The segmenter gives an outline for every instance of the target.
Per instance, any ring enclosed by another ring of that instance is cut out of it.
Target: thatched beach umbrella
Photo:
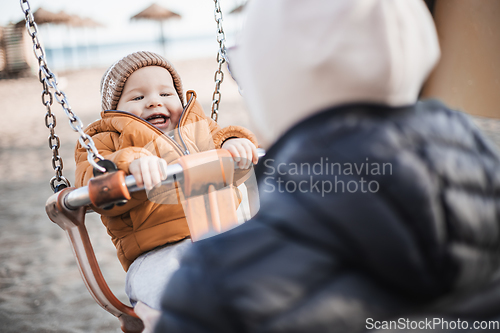
[[[46,25],[44,26],[59,25],[67,25],[71,20],[71,16],[64,12],[55,13],[45,9],[40,6],[33,14],[34,20],[38,26]],[[16,23],[16,27],[20,27],[25,25],[25,21],[24,19]],[[49,36],[48,27],[45,32],[45,36]],[[50,58],[49,50],[46,49],[47,54],[47,58]]]
[[[131,16],[131,20],[137,20],[142,19],[158,21],[160,22],[161,36],[161,41],[164,53],[165,53],[165,42],[163,26],[163,22],[170,19],[177,18],[181,18],[181,15],[171,11],[155,3],[154,3],[142,11],[132,17]]]
[[[238,6],[231,10],[229,14],[232,14],[241,13],[245,7],[246,3],[246,2]]]
[[[59,18],[60,22],[60,23],[65,24],[71,24],[72,17],[73,16],[61,10],[57,13],[55,15]],[[35,19],[36,21],[36,16]]]
[[[90,28],[103,27],[104,25],[103,24],[92,19],[88,17],[81,17],[75,14],[76,15],[70,15],[70,19],[67,24],[73,27],[88,28]]]
[[[83,18],[75,14],[74,13],[71,17],[69,24],[70,26],[75,27],[81,28],[86,26]]]
[[[104,27],[104,24],[101,23],[96,21],[91,18],[87,17],[85,17],[81,20],[83,20],[83,26],[86,27],[91,28],[95,28]]]
[[[69,22],[70,18],[66,13],[62,12],[58,13],[54,13],[50,11],[43,9],[45,8],[39,7],[33,14],[35,21],[38,25],[47,24],[65,24]]]
[[[52,12],[40,7],[33,14],[34,19],[37,25],[52,24],[66,24],[72,19],[69,15],[63,12],[57,13]],[[18,26],[22,26],[26,24],[24,19],[15,24]]]

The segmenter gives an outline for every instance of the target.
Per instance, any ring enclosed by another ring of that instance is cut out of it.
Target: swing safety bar
[[[78,207],[90,205],[92,203],[91,198],[89,194],[89,187],[85,186],[74,190],[65,197],[64,204],[68,209],[77,209]],[[170,184],[176,181],[178,181],[182,178],[183,170],[182,166],[179,164],[172,164],[167,167],[167,176],[165,180],[161,183],[162,186]],[[123,185],[127,188],[129,193],[145,190],[143,187],[138,187],[136,183],[135,178],[131,175],[124,177],[124,183]],[[261,148],[257,148],[259,159],[265,155],[265,150]]]
[[[133,176],[125,176],[124,171],[116,171],[92,179],[87,186],[79,188],[66,188],[54,194],[47,200],[46,207],[47,214],[52,221],[60,226],[66,233],[69,240],[83,280],[91,295],[101,307],[118,318],[121,323],[121,330],[126,333],[141,333],[144,329],[143,322],[135,313],[132,307],[126,305],[116,298],[105,281],[96,258],[85,224],[85,218],[87,209],[90,204],[101,207],[106,204],[122,202],[130,198],[130,192],[134,192],[144,190],[144,188],[138,187]],[[230,156],[228,152],[207,151],[193,155],[182,156],[179,164],[173,164],[167,167],[167,178],[161,185],[166,185],[184,179],[184,188],[196,183],[200,180],[190,176],[191,166],[201,166],[204,174],[208,175],[207,183],[214,182],[209,173],[215,169],[213,165],[219,165],[219,174],[222,167],[222,163],[211,164],[212,168],[205,163],[215,156]],[[258,149],[259,158],[265,155],[265,150]],[[201,207],[193,206],[196,210]],[[228,163],[232,166],[237,167],[232,163]]]

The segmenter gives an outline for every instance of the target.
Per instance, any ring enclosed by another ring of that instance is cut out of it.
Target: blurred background
[[[34,0],[29,3],[39,27],[41,41],[53,70],[69,70],[98,67],[107,67],[119,57],[139,49],[145,49],[165,54],[172,60],[197,58],[211,56],[218,50],[215,41],[216,26],[214,19],[214,1],[192,0],[177,1],[169,0],[162,0],[155,2],[111,1],[88,0],[84,3],[59,0]],[[34,63],[31,53],[27,58],[26,49],[31,49],[31,39],[27,36],[23,36],[24,29],[24,16],[20,8],[19,1],[3,0],[0,15],[0,34],[1,38],[0,65],[0,73],[4,76],[11,76],[21,69],[21,62]],[[224,14],[224,26],[229,47],[236,42],[238,32],[242,25],[242,10],[245,0],[229,0],[221,2],[221,8]]]

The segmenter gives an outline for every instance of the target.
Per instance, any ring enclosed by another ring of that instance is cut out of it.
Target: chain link
[[[225,41],[226,39],[222,24],[223,19],[219,0],[214,0],[215,5],[214,16],[215,20],[217,24],[217,41],[219,44],[219,49],[217,54],[217,58],[218,68],[214,76],[215,87],[212,99],[212,105],[211,118],[217,122],[218,118],[219,105],[221,98],[220,86],[223,81],[224,77],[224,73],[222,71],[222,66],[226,61],[226,50]]]
[[[21,8],[25,16],[26,26],[27,31],[33,42],[33,52],[38,61],[39,68],[38,75],[39,80],[43,87],[42,96],[42,104],[46,107],[45,124],[49,131],[49,147],[52,151],[52,165],[56,175],[50,181],[50,186],[54,192],[57,188],[66,187],[70,187],[70,182],[62,175],[63,167],[63,162],[61,156],[59,155],[60,141],[59,137],[55,134],[56,121],[56,117],[52,112],[51,108],[54,98],[61,106],[69,119],[70,127],[80,135],[79,142],[87,151],[87,159],[92,166],[105,173],[105,169],[98,165],[95,161],[97,159],[102,160],[104,159],[99,153],[94,144],[92,138],[83,131],[83,124],[78,116],[73,113],[66,96],[64,92],[59,89],[56,77],[48,67],[45,57],[45,53],[38,38],[38,28],[31,10],[28,0],[20,0]],[[50,89],[55,90],[54,94]]]

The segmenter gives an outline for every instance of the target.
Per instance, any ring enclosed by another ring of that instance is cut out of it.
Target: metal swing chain
[[[62,175],[63,167],[63,162],[61,156],[59,155],[60,141],[59,137],[55,134],[56,118],[51,109],[54,97],[62,107],[69,120],[70,126],[74,131],[80,134],[79,142],[86,150],[88,155],[87,158],[91,165],[101,171],[106,171],[94,161],[97,159],[102,160],[104,159],[99,153],[91,137],[83,131],[83,124],[79,117],[73,113],[68,101],[65,93],[59,89],[56,77],[48,66],[45,57],[45,53],[38,38],[38,30],[28,0],[20,0],[21,8],[25,16],[26,26],[27,31],[33,42],[33,51],[38,61],[39,68],[38,73],[39,80],[43,87],[42,96],[42,104],[46,107],[45,124],[50,133],[49,140],[49,147],[52,151],[52,165],[56,175],[50,179],[50,186],[54,192],[66,187],[70,187],[70,182]],[[55,90],[54,95],[50,89],[51,88]]]
[[[219,0],[214,0],[215,5],[214,16],[217,23],[217,41],[219,44],[219,49],[217,55],[218,68],[214,75],[215,87],[212,100],[212,105],[211,118],[217,122],[218,118],[218,114],[219,104],[221,99],[220,86],[223,81],[224,77],[224,73],[222,71],[222,64],[226,62],[226,50],[225,41],[226,39],[222,24],[223,19]]]

